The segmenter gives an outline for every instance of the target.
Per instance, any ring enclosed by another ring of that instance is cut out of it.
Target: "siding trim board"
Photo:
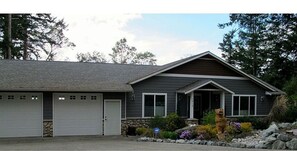
[[[232,94],[236,94],[234,92],[219,84],[218,83],[211,80],[204,80],[200,81],[197,81],[193,83],[178,90],[178,92],[186,94],[188,94],[196,90],[200,90],[198,89],[209,84],[213,84],[214,86],[219,88],[223,90]]]
[[[228,76],[224,76],[208,75],[201,75],[187,74],[183,74],[167,73],[162,73],[155,76],[173,77],[179,77],[194,78],[205,78],[220,79],[224,79],[239,80],[248,80],[248,78],[242,77]]]

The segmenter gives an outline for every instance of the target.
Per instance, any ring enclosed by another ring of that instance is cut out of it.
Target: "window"
[[[166,106],[167,102],[167,94],[161,93],[144,93],[143,96],[143,117],[163,116],[166,116],[167,108]]]
[[[96,100],[98,98],[95,96],[91,96],[91,100]]]
[[[14,95],[8,95],[8,100],[10,100],[14,99]]]
[[[256,115],[256,95],[234,95],[233,98],[233,103],[232,101],[233,106],[233,110],[232,111],[234,116],[241,116]]]
[[[20,96],[20,100],[26,100],[26,96],[25,95],[21,95],[23,96]]]
[[[0,101],[2,99],[2,95],[0,95]]]
[[[70,100],[75,100],[76,98],[76,96],[70,96]]]
[[[60,96],[59,95],[58,100],[63,101],[65,100],[65,97],[64,96]]]
[[[86,100],[86,96],[81,96],[81,100]]]
[[[36,96],[32,96],[32,100],[38,100],[38,97]]]

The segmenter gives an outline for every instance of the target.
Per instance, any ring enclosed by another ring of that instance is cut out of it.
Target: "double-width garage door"
[[[0,95],[0,137],[27,137],[42,136],[43,125],[42,108],[42,93],[13,93],[1,92]]]
[[[53,135],[56,136],[84,135],[102,135],[103,99],[102,94],[94,93],[93,94],[89,93],[53,93],[54,98],[53,107]]]

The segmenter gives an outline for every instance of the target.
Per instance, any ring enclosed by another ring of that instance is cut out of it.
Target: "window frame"
[[[167,115],[167,93],[142,93],[142,118],[151,118],[155,116],[156,116],[156,97],[157,95],[161,95],[165,96],[165,113],[163,117],[166,117]],[[154,97],[154,116],[145,116],[145,110],[144,112],[145,108],[145,95],[153,95]]]
[[[253,94],[234,94],[233,93],[232,98],[231,113],[232,111],[231,116],[233,117],[237,117],[250,116],[257,116],[257,95]],[[240,115],[240,112],[241,108],[240,110],[241,101],[241,97],[248,97],[248,115]],[[239,97],[238,108],[238,115],[234,115],[234,97]],[[254,110],[254,114],[252,115],[250,113],[250,102],[251,98],[250,100],[251,97],[255,97],[255,100],[254,105],[255,103]]]

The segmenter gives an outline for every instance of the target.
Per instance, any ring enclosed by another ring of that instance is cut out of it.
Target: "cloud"
[[[126,27],[128,22],[136,19],[140,19],[143,17],[139,14],[115,14],[86,15],[63,15],[59,14],[58,16],[65,19],[65,22],[69,24],[68,29],[70,29],[64,33],[70,40],[76,44],[76,46],[73,50],[66,48],[62,49],[57,55],[56,60],[63,60],[76,61],[76,54],[95,51],[99,51],[103,53],[107,56],[111,52],[111,48],[116,44],[114,43],[124,37],[128,40],[128,44],[131,46],[135,46],[139,51],[149,51],[153,53],[157,56],[157,64],[162,65],[176,60],[207,51],[211,51],[218,55],[220,52],[217,48],[216,44],[209,43],[208,41],[191,39],[182,39],[178,37],[174,37],[167,35],[163,35],[161,31],[156,31],[155,33],[139,34],[127,31],[124,27]]]

